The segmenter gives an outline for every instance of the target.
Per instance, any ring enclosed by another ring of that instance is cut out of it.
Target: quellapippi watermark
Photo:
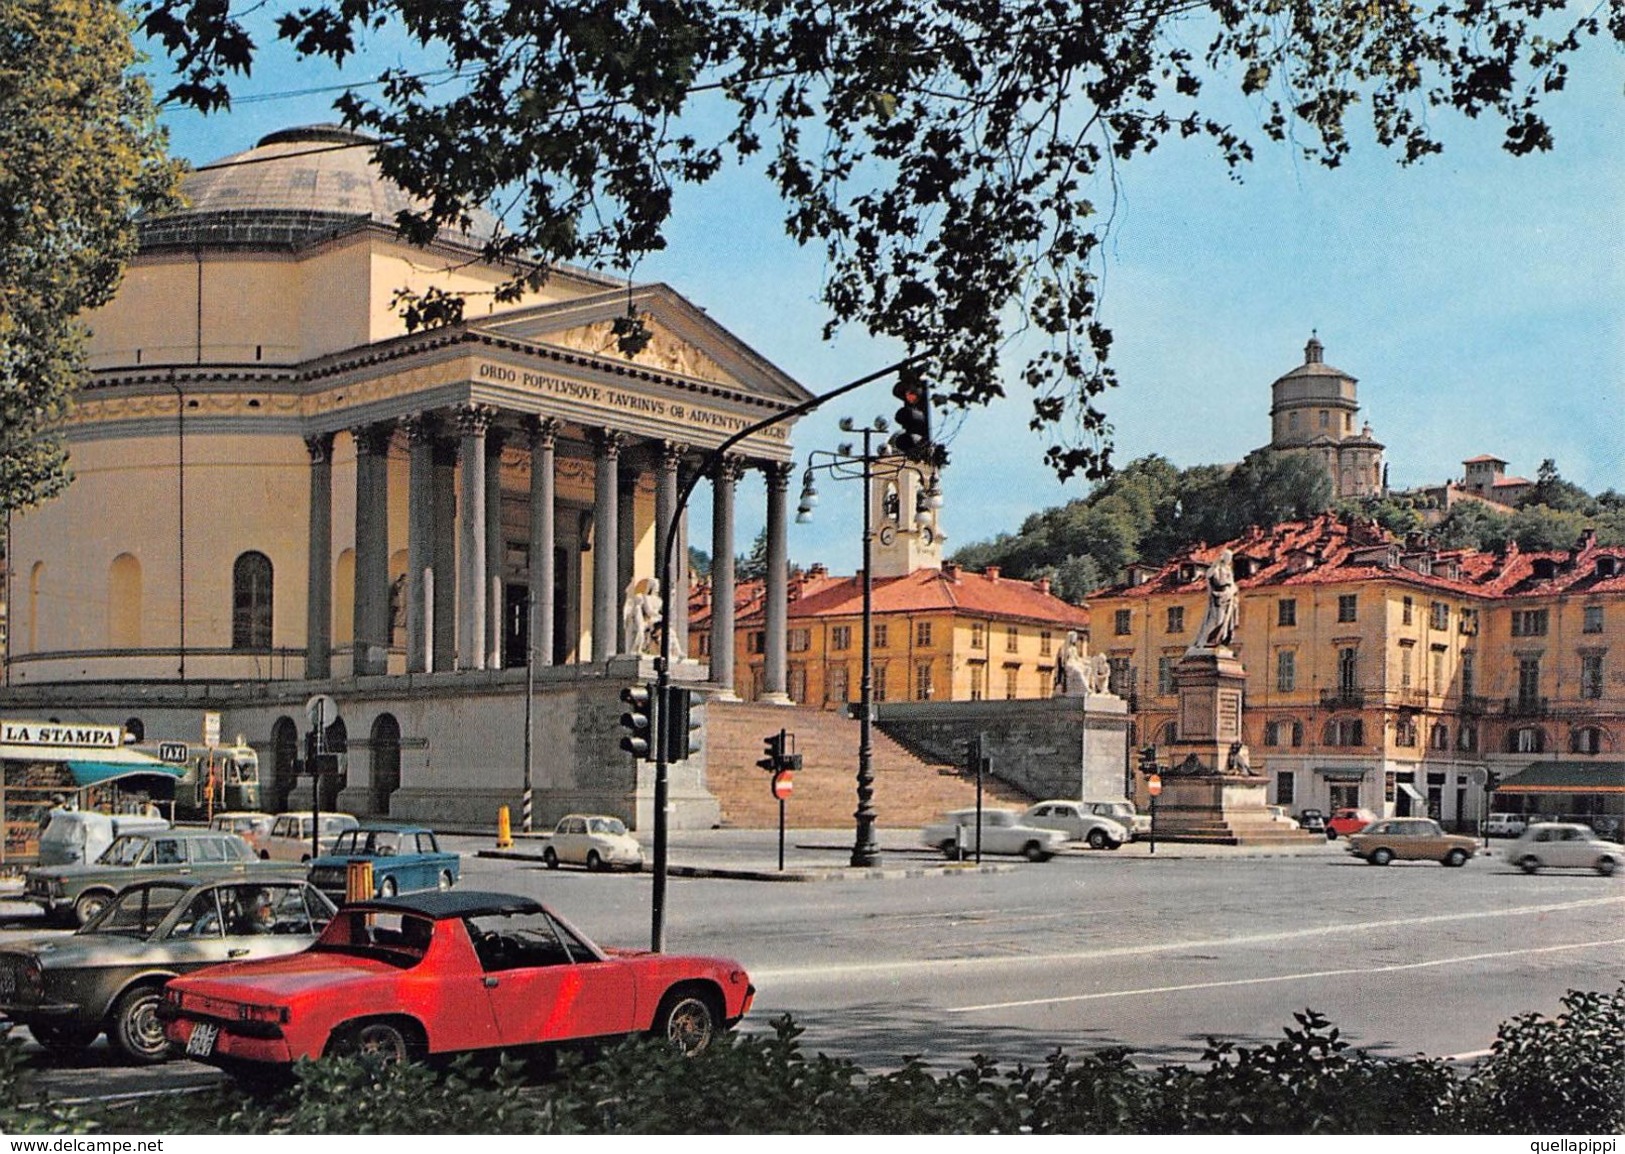
[[[1614,1138],[1602,1139],[1561,1139],[1531,1141],[1531,1151],[1535,1154],[1616,1154],[1618,1140]]]

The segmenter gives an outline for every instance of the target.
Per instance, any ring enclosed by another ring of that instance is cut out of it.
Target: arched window
[[[1602,752],[1604,745],[1604,731],[1598,727],[1592,726],[1578,727],[1571,732],[1570,749],[1571,753],[1593,754]]]
[[[272,642],[272,564],[263,553],[251,551],[240,555],[233,566],[233,583],[232,649],[270,649]]]
[[[401,785],[401,732],[399,724],[392,714],[383,713],[374,721],[371,732],[370,808],[372,813],[388,816],[391,796]]]
[[[128,553],[121,553],[112,562],[109,573],[108,608],[108,645],[114,649],[134,649],[141,647],[142,586],[142,571],[139,559]]]

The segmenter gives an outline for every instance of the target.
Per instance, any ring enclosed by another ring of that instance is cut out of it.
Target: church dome
[[[380,173],[372,154],[377,138],[335,125],[315,125],[278,130],[262,138],[253,148],[206,164],[185,176],[181,188],[186,208],[141,222],[142,250],[182,247],[298,248],[374,223],[393,228],[398,213],[420,204]],[[451,243],[477,244],[494,233],[496,222],[487,212],[476,211],[469,235],[446,231],[441,235]]]

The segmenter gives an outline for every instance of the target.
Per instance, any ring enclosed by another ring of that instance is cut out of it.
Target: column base
[[[761,704],[780,706],[792,706],[796,703],[786,693],[771,693],[762,695],[756,703]]]

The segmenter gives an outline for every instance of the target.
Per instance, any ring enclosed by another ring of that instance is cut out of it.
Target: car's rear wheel
[[[112,894],[103,890],[89,890],[79,895],[74,904],[74,915],[79,926],[84,926],[105,908],[112,898]]]
[[[42,1023],[29,1024],[29,1029],[37,1042],[51,1053],[66,1056],[76,1055],[90,1045],[101,1031],[98,1026],[87,1026],[77,1023]]]
[[[694,990],[680,990],[667,994],[655,1018],[655,1031],[686,1057],[693,1057],[710,1048],[721,1029],[721,1012],[714,995]]]
[[[1463,850],[1459,848],[1454,848],[1448,852],[1442,861],[1443,865],[1454,868],[1463,866],[1468,859],[1467,853]]]
[[[1090,831],[1086,839],[1087,843],[1092,849],[1099,850],[1105,848],[1109,839],[1104,830],[1096,828]]]
[[[136,1063],[153,1064],[165,1061],[170,1054],[163,1025],[156,1015],[161,995],[161,986],[142,986],[128,991],[118,999],[111,1014],[107,1032],[114,1047],[126,1058]]]
[[[392,898],[396,896],[398,892],[398,887],[396,881],[393,877],[386,877],[379,883],[378,890],[379,896],[383,898]]]
[[[413,1041],[403,1027],[394,1022],[381,1020],[365,1022],[350,1026],[334,1036],[328,1047],[328,1053],[337,1056],[358,1058],[364,1061],[373,1061],[383,1065],[395,1065],[410,1060],[414,1053]]]
[[[1615,873],[1617,866],[1615,860],[1611,857],[1604,856],[1599,858],[1595,864],[1596,871],[1601,875],[1606,877],[1611,876]]]
[[[1540,863],[1538,859],[1532,855],[1523,857],[1518,863],[1519,867],[1527,874],[1533,874],[1537,872],[1540,867]]]
[[[1328,841],[1335,841],[1338,835],[1335,829],[1328,827],[1325,832],[1325,835]]]
[[[543,860],[547,869],[557,869],[559,866],[559,859],[555,850],[551,846],[544,849]]]
[[[443,869],[439,871],[438,880],[438,889],[441,891],[449,891],[455,886],[455,879],[449,869]]]
[[[1036,841],[1031,841],[1023,849],[1023,857],[1032,862],[1042,862],[1047,860],[1052,854]]]
[[[596,850],[590,850],[587,855],[586,860],[586,868],[591,872],[599,872],[604,868],[604,864],[603,860]]]
[[[1368,860],[1370,864],[1378,866],[1385,866],[1391,863],[1394,857],[1393,852],[1386,848],[1380,847],[1370,853]]]
[[[957,860],[960,855],[957,841],[953,839],[945,839],[940,843],[938,847],[945,857],[951,860]]]

